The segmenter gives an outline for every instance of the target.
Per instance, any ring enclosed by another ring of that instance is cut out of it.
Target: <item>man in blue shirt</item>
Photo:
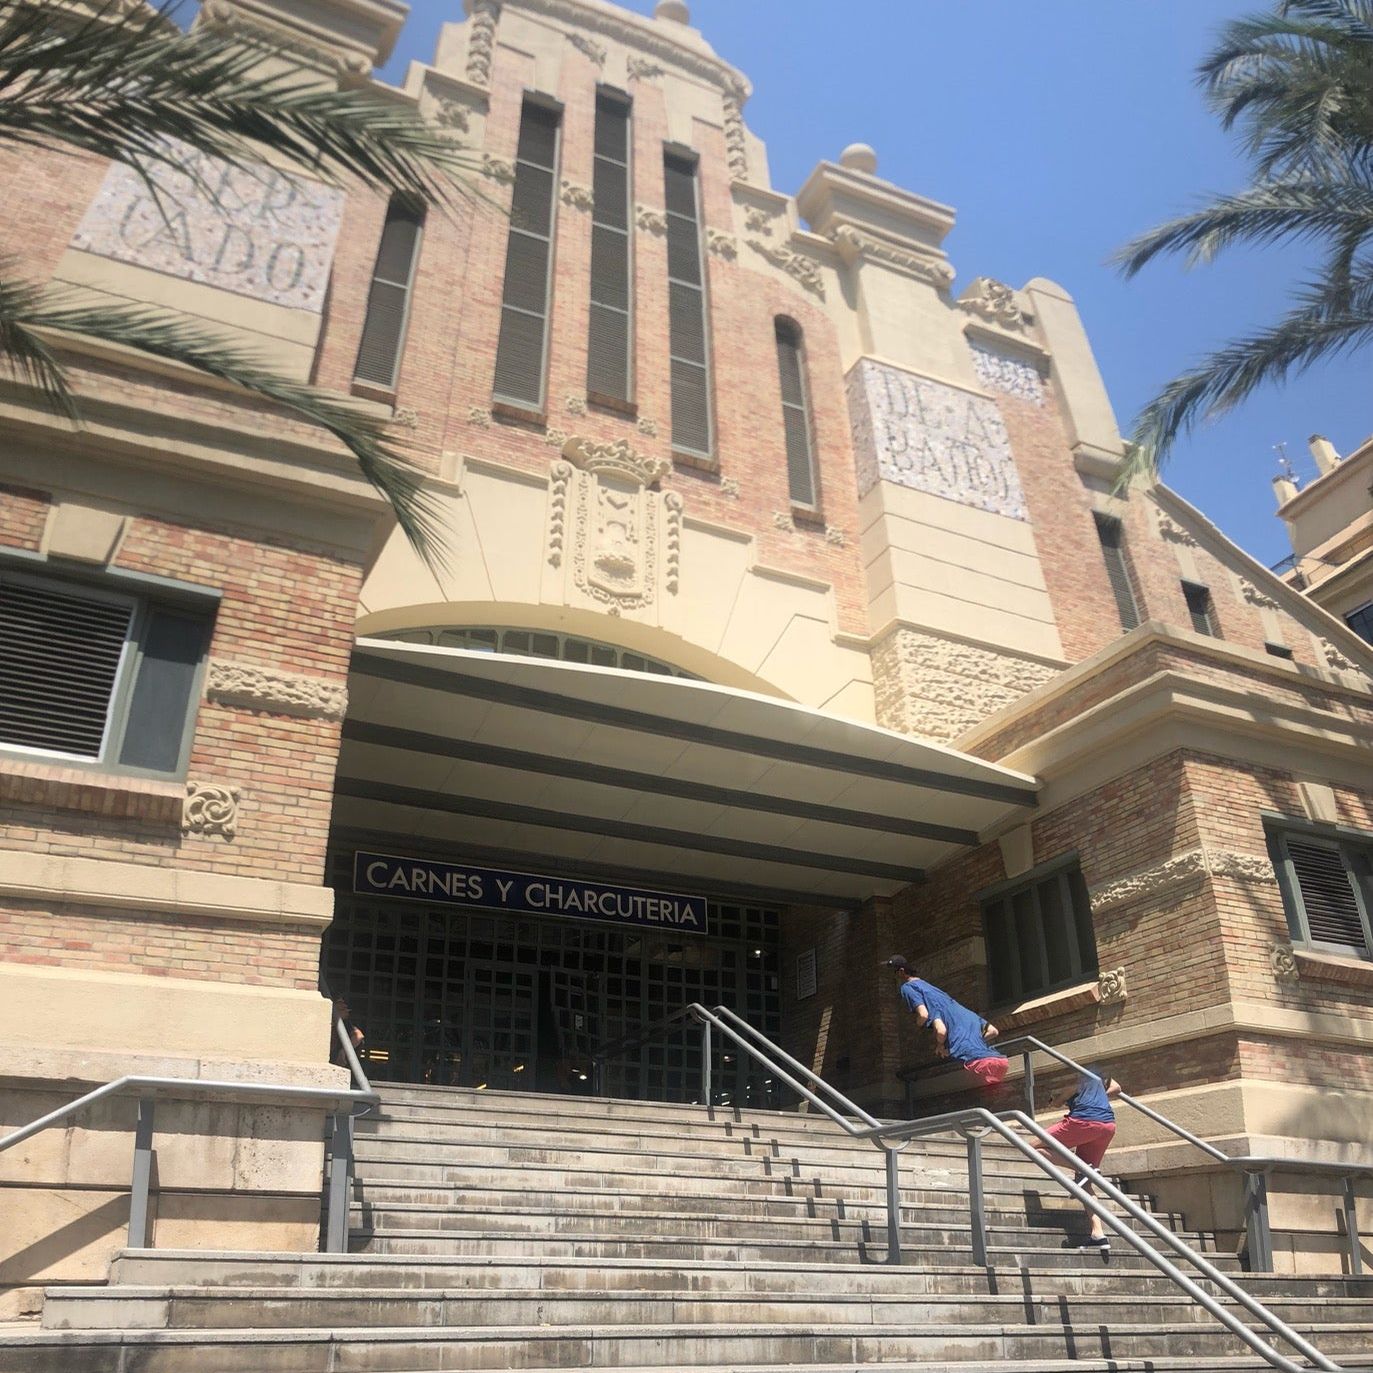
[[[981,1086],[994,1087],[1003,1082],[1008,1070],[1008,1061],[1000,1051],[990,1047],[989,1041],[997,1036],[996,1028],[955,1000],[945,992],[915,975],[906,959],[898,955],[887,959],[882,966],[896,972],[901,980],[900,995],[910,1010],[916,1014],[922,1027],[930,1026],[936,1036],[936,1051],[940,1056],[957,1061]]]
[[[1116,1130],[1115,1115],[1110,1099],[1123,1090],[1107,1071],[1098,1067],[1080,1073],[1074,1093],[1066,1101],[1067,1114],[1047,1132],[1091,1167],[1099,1169]],[[1089,1211],[1090,1237],[1080,1247],[1109,1252],[1109,1238],[1105,1235],[1103,1223],[1097,1215]],[[1092,1184],[1079,1176],[1079,1180],[1089,1192]],[[1049,1152],[1042,1144],[1036,1144],[1042,1152]],[[1057,1156],[1050,1154],[1051,1161],[1058,1162]]]

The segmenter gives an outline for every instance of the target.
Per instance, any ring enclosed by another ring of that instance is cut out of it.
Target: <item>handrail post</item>
[[[148,1248],[150,1227],[151,1181],[155,1155],[153,1149],[155,1110],[155,1097],[140,1097],[138,1102],[132,1170],[127,1246],[131,1249]]]
[[[353,1166],[353,1141],[351,1112],[338,1112],[333,1118],[332,1146],[328,1184],[326,1253],[343,1253],[347,1252],[349,1188]]]
[[[1032,1057],[1032,1050],[1027,1050],[1023,1055],[1025,1088],[1028,1107],[1028,1113],[1032,1118],[1037,1114],[1036,1109],[1035,1078]]]
[[[977,1266],[987,1267],[987,1243],[982,1151],[982,1131],[972,1130],[965,1133],[967,1154],[970,1233],[973,1261]]]
[[[713,1067],[712,1056],[711,1021],[702,1019],[702,1064],[703,1100],[708,1109],[713,1106]]]
[[[884,1147],[886,1159],[886,1179],[888,1234],[888,1264],[899,1266],[902,1262],[901,1229],[901,1210],[899,1169],[900,1153],[895,1149]]]
[[[1267,1171],[1247,1171],[1245,1175],[1245,1196],[1244,1200],[1250,1272],[1273,1272],[1272,1239],[1268,1204]]]
[[[1347,1174],[1342,1177],[1343,1207],[1346,1237],[1349,1248],[1349,1271],[1351,1276],[1357,1277],[1362,1276],[1363,1268],[1361,1250],[1361,1242],[1358,1224],[1356,1204],[1355,1179],[1352,1175]]]

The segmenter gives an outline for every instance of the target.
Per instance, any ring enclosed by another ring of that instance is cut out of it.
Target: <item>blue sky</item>
[[[1192,75],[1221,22],[1266,6],[1251,0],[846,0],[691,0],[692,21],[721,55],[749,75],[756,89],[744,117],[768,145],[773,185],[793,194],[815,164],[856,140],[874,144],[880,176],[957,208],[958,222],[945,246],[959,274],[955,289],[984,273],[1017,285],[1038,274],[1060,281],[1077,300],[1123,429],[1156,387],[1228,336],[1273,318],[1311,260],[1303,250],[1242,253],[1191,273],[1168,261],[1127,283],[1105,261],[1114,249],[1137,233],[1213,192],[1243,185],[1244,165],[1203,104]],[[1301,475],[1313,473],[1305,438],[1321,431],[1346,454],[1373,430],[1373,356],[1366,352],[1323,366],[1286,387],[1263,392],[1230,416],[1204,427],[1177,449],[1166,479],[1248,550],[1269,564],[1289,552],[1269,486],[1281,442]],[[411,0],[411,18],[385,76],[398,81],[410,59],[429,60],[440,24],[462,16],[459,0]],[[651,14],[653,0],[626,0],[625,8]]]

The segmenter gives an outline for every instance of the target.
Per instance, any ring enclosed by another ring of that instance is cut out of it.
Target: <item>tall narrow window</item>
[[[696,161],[693,157],[669,150],[665,152],[665,182],[669,292],[670,371],[673,449],[708,458],[713,449],[709,362]]]
[[[390,389],[396,386],[408,319],[409,306],[423,225],[423,212],[400,196],[392,199],[388,208],[368,298],[366,314],[354,375],[355,379]]]
[[[1141,622],[1138,608],[1133,591],[1125,547],[1123,526],[1119,519],[1101,512],[1094,512],[1094,518],[1111,589],[1115,598],[1122,628],[1128,631],[1137,627]]]
[[[1220,637],[1211,596],[1208,587],[1183,580],[1181,584],[1193,628],[1197,633],[1213,637]]]
[[[1346,613],[1344,618],[1349,627],[1358,635],[1369,643],[1373,643],[1373,601],[1351,612]]]
[[[501,325],[496,359],[494,392],[497,399],[535,410],[543,409],[544,395],[560,115],[533,100],[525,102],[522,114],[502,299]]]
[[[632,316],[630,237],[629,101],[615,92],[600,89],[597,94],[595,119],[591,266],[591,297],[588,346],[587,390],[591,398],[626,404],[631,400],[632,378],[631,354]]]
[[[780,378],[790,497],[793,504],[811,509],[817,508],[818,500],[810,417],[800,328],[788,320],[779,318],[774,325]]]

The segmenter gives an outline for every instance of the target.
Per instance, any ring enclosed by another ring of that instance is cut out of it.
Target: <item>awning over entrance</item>
[[[337,783],[336,824],[411,840],[443,841],[474,861],[671,887],[675,890],[770,902],[851,905],[920,880],[925,870],[993,826],[1035,805],[1035,779],[937,745],[769,697],[700,682],[544,660],[364,639],[356,647]]]

